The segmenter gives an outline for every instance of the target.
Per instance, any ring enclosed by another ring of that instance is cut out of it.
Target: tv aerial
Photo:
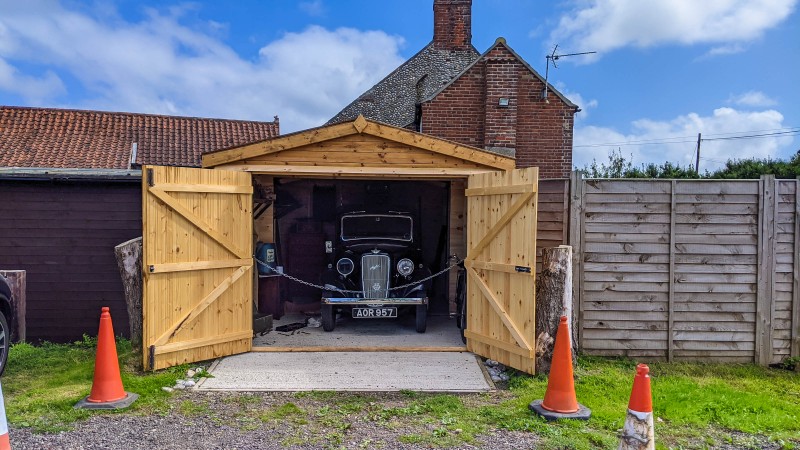
[[[593,54],[598,53],[595,51],[583,52],[564,54],[557,54],[556,52],[559,44],[556,44],[553,49],[552,53],[546,56],[546,66],[545,87],[543,92],[542,97],[547,102],[548,88],[549,66],[552,61],[554,68],[558,68],[557,63],[558,60],[563,57]]]

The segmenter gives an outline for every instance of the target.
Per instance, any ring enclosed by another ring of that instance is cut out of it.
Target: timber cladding
[[[127,312],[122,285],[114,254],[114,246],[141,235],[141,190],[137,179],[127,183],[104,181],[34,181],[0,180],[0,268],[8,270],[27,270],[27,341],[69,342],[80,339],[84,334],[93,335],[97,333],[101,307],[110,306],[115,332],[127,336],[129,332]]]
[[[771,176],[757,180],[716,181],[673,180],[584,180],[578,182],[572,227],[577,231],[576,295],[580,309],[580,348],[588,354],[676,360],[710,360],[722,362],[741,362],[776,363],[793,352],[792,343],[797,337],[797,252],[798,180],[776,180]]]

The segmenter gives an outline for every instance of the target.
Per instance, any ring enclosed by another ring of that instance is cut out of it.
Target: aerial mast
[[[596,51],[582,52],[566,54],[557,54],[556,52],[559,44],[556,44],[553,49],[552,53],[546,56],[546,66],[545,87],[543,92],[542,97],[546,102],[547,100],[549,84],[548,82],[549,74],[549,66],[552,61],[554,68],[558,68],[556,61],[563,57],[593,54],[597,53]]]

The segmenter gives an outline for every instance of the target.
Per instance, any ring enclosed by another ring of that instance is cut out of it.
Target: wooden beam
[[[483,238],[474,248],[470,249],[466,260],[469,261],[475,260],[482,250],[504,229],[506,224],[516,215],[529,200],[533,197],[534,193],[528,193],[523,195],[514,202],[508,210],[490,230],[486,234]]]
[[[532,350],[533,348],[514,323],[508,313],[500,302],[491,291],[484,281],[477,272],[474,268],[467,271],[477,283],[484,296],[511,334],[520,347],[527,350]]]
[[[250,268],[240,267],[224,280],[216,287],[191,310],[182,317],[166,330],[152,345],[159,346],[163,346],[172,337],[189,325],[209,306],[218,298],[236,281]]]
[[[151,273],[164,273],[186,271],[202,270],[226,268],[237,267],[250,267],[253,263],[252,257],[245,259],[222,260],[208,261],[187,262],[175,263],[152,264],[146,269]]]
[[[526,267],[510,264],[473,260],[475,261],[466,261],[464,266],[470,268],[515,274],[523,275],[531,277],[535,277],[535,267]]]
[[[316,178],[364,178],[385,177],[415,179],[439,179],[444,180],[458,178],[467,178],[468,176],[492,171],[492,169],[434,167],[430,168],[388,167],[339,166],[333,165],[329,166],[287,165],[234,164],[233,164],[229,164],[218,167],[221,169],[251,172],[253,173],[286,177],[307,177],[312,176]]]
[[[235,246],[226,236],[220,233],[199,217],[167,193],[160,189],[155,187],[149,187],[148,191],[164,203],[164,204],[178,213],[195,226],[236,256],[241,259],[250,257],[251,255]]]
[[[243,146],[217,152],[207,153],[202,156],[202,168],[209,168],[218,166],[222,164],[277,152],[284,150],[325,141],[358,133],[352,121],[340,124],[315,128]]]
[[[154,351],[154,355],[159,355],[179,351],[234,341],[242,339],[252,339],[252,331],[242,331],[238,332],[197,339],[166,344],[159,346],[155,346]]]
[[[251,352],[279,353],[288,352],[390,352],[467,352],[466,346],[445,346],[441,347],[435,346],[417,346],[413,347],[391,346],[316,346],[294,347],[275,347],[253,346]]]
[[[759,216],[758,269],[758,276],[756,310],[755,356],[755,363],[764,366],[769,365],[772,355],[772,311],[774,307],[773,293],[774,287],[774,262],[775,240],[774,231],[776,194],[774,190],[775,186],[775,178],[771,175],[762,175],[759,181],[759,204],[758,208]]]
[[[527,350],[515,345],[491,337],[476,333],[470,330],[465,330],[465,336],[466,338],[477,342],[504,350],[527,358],[535,358],[535,350],[529,349]]]
[[[362,132],[408,145],[482,164],[496,169],[511,170],[516,167],[515,159],[472,147],[465,146],[411,131],[367,120],[367,125]]]
[[[465,194],[467,196],[501,195],[506,194],[510,194],[529,193],[537,191],[537,186],[533,184],[524,184],[520,185],[499,186],[489,187],[485,187],[466,189]]]
[[[160,183],[153,186],[166,192],[180,192],[203,193],[217,193],[240,194],[252,194],[253,190],[252,186],[238,185],[240,186],[230,185],[214,185],[192,184],[180,184]]]

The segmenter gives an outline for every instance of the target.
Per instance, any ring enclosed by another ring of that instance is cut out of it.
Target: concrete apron
[[[204,391],[353,391],[363,392],[368,391],[386,392],[404,390],[427,392],[484,392],[494,389],[481,362],[474,354],[466,352],[303,352],[269,353],[253,352],[217,359],[208,370],[213,377],[202,379],[193,389]]]

